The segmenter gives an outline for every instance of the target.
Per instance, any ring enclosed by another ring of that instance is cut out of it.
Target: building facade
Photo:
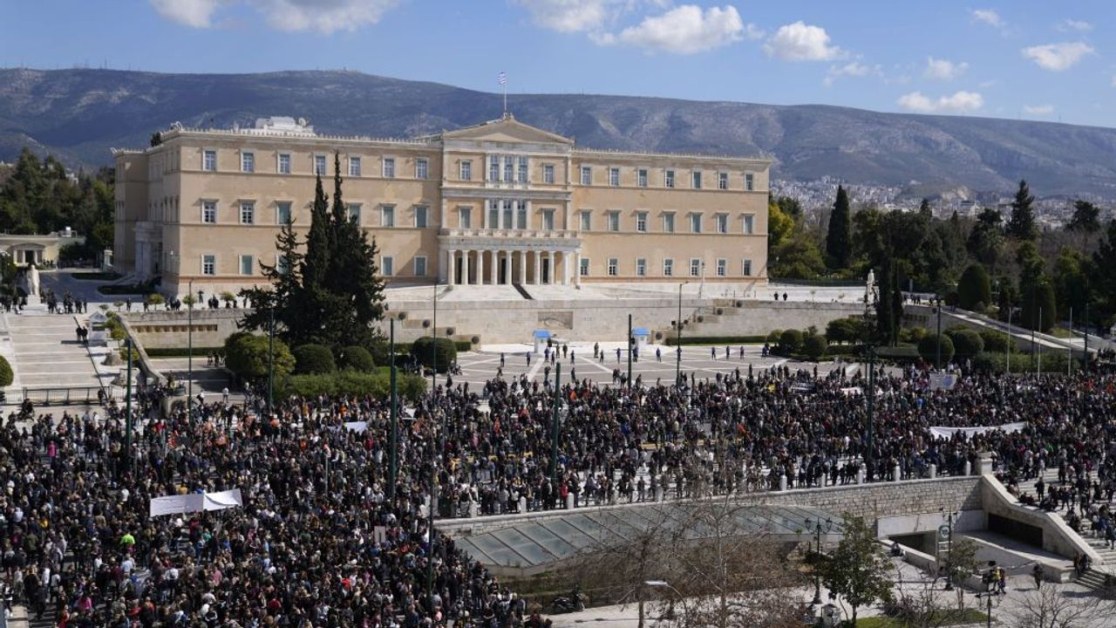
[[[162,275],[165,292],[182,295],[188,283],[209,294],[263,284],[260,265],[277,263],[276,234],[289,218],[303,237],[309,227],[316,175],[321,175],[327,194],[331,193],[335,153],[340,159],[344,198],[351,216],[375,239],[380,251],[379,267],[390,285],[451,284],[558,284],[705,281],[761,284],[766,282],[769,163],[766,159],[602,151],[575,147],[573,140],[522,123],[509,115],[491,122],[408,141],[322,136],[300,120],[267,117],[250,129],[194,130],[177,125],[161,134],[161,143],[144,150],[115,150],[116,171],[115,266],[142,279]]]

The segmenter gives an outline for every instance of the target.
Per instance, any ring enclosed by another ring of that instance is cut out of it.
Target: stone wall
[[[194,330],[192,342],[195,348],[211,348],[223,346],[225,339],[237,330],[237,322],[245,311],[240,309],[207,309],[195,308],[191,314],[185,309],[178,311],[156,311],[121,313],[127,320],[129,327],[147,349],[186,348],[189,343],[190,329]]]

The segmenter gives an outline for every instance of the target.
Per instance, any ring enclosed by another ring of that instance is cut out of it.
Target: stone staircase
[[[44,309],[26,308],[22,314],[8,313],[4,315],[10,338],[9,359],[15,372],[15,380],[8,390],[8,403],[20,403],[25,389],[30,397],[37,405],[46,401],[49,390],[49,404],[84,403],[88,396],[96,404],[96,390],[110,385],[112,379],[120,369],[100,366],[100,362],[109,349],[104,347],[89,347],[78,342],[75,332],[78,318],[86,325],[87,315],[50,314]]]
[[[1094,590],[1110,586],[1107,581],[1116,575],[1116,549],[1110,549],[1106,540],[1093,534],[1089,522],[1083,522],[1079,537],[1097,553],[1102,560],[1102,564],[1095,565],[1076,580],[1079,584]],[[1057,468],[1047,468],[1042,477],[1048,492],[1051,487],[1059,485]],[[1019,484],[1020,491],[1026,493],[1037,496],[1036,486],[1038,478]],[[1067,508],[1061,508],[1056,513],[1065,516]],[[1089,479],[1096,479],[1096,472],[1090,472]]]

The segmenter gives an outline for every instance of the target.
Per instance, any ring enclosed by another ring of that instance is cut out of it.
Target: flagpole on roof
[[[498,75],[498,82],[501,86],[503,91],[503,117],[507,117],[508,110],[507,105],[507,77],[505,72],[501,71]]]

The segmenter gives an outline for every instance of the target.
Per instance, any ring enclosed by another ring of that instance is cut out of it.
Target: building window
[[[580,212],[580,231],[591,231],[591,210],[584,210]]]
[[[287,275],[290,271],[291,266],[290,259],[287,255],[280,255],[276,255],[275,271],[281,275]]]
[[[692,171],[692,189],[702,189],[702,171]]]
[[[745,191],[754,191],[754,173],[745,173]]]
[[[581,176],[580,180],[582,185],[592,185],[592,172],[591,167],[587,166],[581,166]]]
[[[647,232],[647,212],[636,212],[636,232]]]
[[[428,179],[428,160],[425,158],[420,158],[416,160],[416,179]]]
[[[284,225],[291,222],[291,205],[290,201],[280,201],[275,204],[275,223],[277,224]]]
[[[242,255],[239,257],[240,265],[240,275],[252,275],[254,271],[254,257],[251,255]]]
[[[620,231],[620,211],[610,211],[607,215],[608,226],[608,230],[612,232],[616,232]]]
[[[500,201],[496,200],[490,200],[488,203],[487,221],[486,228],[491,229],[495,229],[499,228],[500,210]]]
[[[505,200],[502,203],[503,215],[501,228],[510,229],[514,227],[513,218],[513,201]]]
[[[460,180],[465,181],[471,181],[472,177],[472,163],[468,160],[460,162],[459,169],[459,176]]]
[[[728,214],[717,214],[715,218],[716,218],[716,223],[717,233],[724,234],[728,233]]]
[[[381,226],[387,228],[391,228],[395,226],[395,207],[392,205],[383,205],[381,208]]]
[[[414,226],[417,228],[427,228],[429,221],[429,208],[426,206],[419,205],[414,207]]]
[[[284,153],[280,153],[278,156],[277,170],[279,174],[287,175],[291,174],[291,158],[290,154]]]
[[[675,170],[666,170],[665,173],[665,180],[664,178],[666,188],[675,188]]]
[[[615,167],[609,169],[609,185],[613,187],[618,187],[620,184],[620,169]]]
[[[205,171],[213,172],[217,170],[217,150],[203,150],[203,156],[202,169]]]
[[[427,258],[424,256],[416,256],[414,259],[414,275],[421,277],[427,275]]]
[[[383,256],[381,263],[381,274],[386,277],[394,275],[394,261],[392,256]]]
[[[246,225],[254,224],[254,201],[242,201],[240,204],[240,223]]]
[[[516,201],[516,228],[520,230],[525,230],[527,227],[527,216],[528,214],[526,201]]]
[[[382,166],[382,176],[385,178],[395,178],[395,159],[388,157],[383,159]]]
[[[254,173],[254,153],[250,152],[241,152],[241,171],[247,173]]]
[[[495,155],[489,156],[489,173],[488,178],[489,182],[499,182],[500,176],[500,168],[499,157]]]
[[[723,190],[727,190],[729,186],[729,174],[721,171],[718,175],[718,189]]]
[[[360,156],[349,156],[349,177],[362,177],[362,161]]]
[[[520,183],[528,183],[528,160],[526,156],[522,156],[517,158],[517,181]]]
[[[216,275],[216,255],[202,255],[202,275]]]
[[[314,174],[320,176],[325,176],[327,173],[327,163],[325,155],[316,155],[313,157],[314,163]]]
[[[645,169],[639,169],[637,172],[637,183],[638,187],[644,187],[644,188],[648,186],[648,171]]]
[[[748,259],[743,259],[743,276],[752,276],[752,260]]]
[[[666,233],[675,233],[675,214],[672,212],[663,214],[663,231]]]
[[[463,229],[471,229],[471,207],[458,207],[459,215],[459,226]]]
[[[646,276],[646,258],[637,258],[636,263],[636,275],[641,277]]]
[[[701,276],[704,264],[702,260],[697,258],[690,259],[690,273],[689,273],[691,277],[697,277]]]
[[[673,276],[673,259],[669,258],[663,259],[663,276],[669,277]]]
[[[357,203],[349,203],[347,206],[347,216],[349,221],[354,224],[359,225],[361,224],[361,204]]]
[[[503,161],[504,165],[503,174],[504,172],[503,181],[506,183],[511,183],[515,181],[514,176],[514,171],[515,165],[513,158],[505,156]]]
[[[699,213],[690,213],[690,227],[691,233],[698,234],[702,232],[702,215]]]
[[[618,276],[618,258],[608,258],[607,274],[610,276]]]
[[[217,201],[202,201],[202,222],[206,224],[216,224],[217,220]]]
[[[554,223],[555,211],[554,209],[542,209],[542,222],[543,230],[552,231],[555,229]]]
[[[589,276],[590,263],[590,259],[585,257],[581,257],[579,264],[579,276]]]
[[[747,214],[743,216],[743,233],[749,235],[754,234],[754,228],[755,216],[752,214]]]
[[[719,277],[725,277],[727,274],[727,259],[717,259],[716,264],[716,275]]]
[[[543,164],[543,180],[545,184],[555,184],[555,168],[553,164]]]

